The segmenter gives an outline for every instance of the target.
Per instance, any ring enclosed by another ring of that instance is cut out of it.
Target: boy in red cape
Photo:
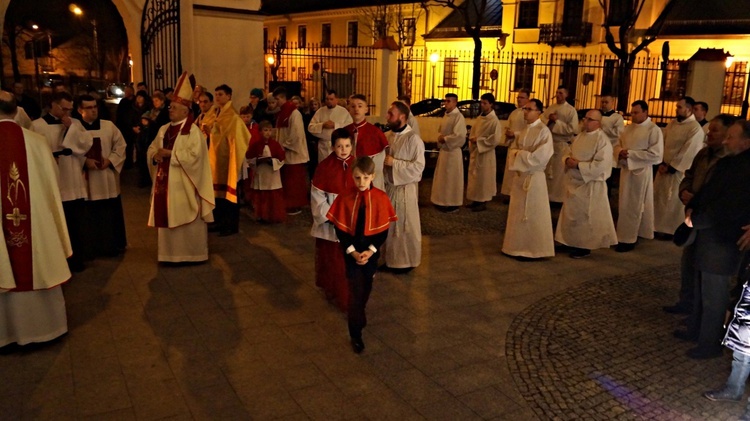
[[[357,159],[353,167],[352,173],[357,189],[337,196],[326,216],[334,226],[341,246],[345,254],[346,273],[349,284],[348,326],[353,351],[359,355],[365,347],[362,337],[362,330],[367,324],[365,309],[372,287],[373,278],[376,271],[380,248],[386,240],[390,223],[398,219],[386,193],[372,186],[375,170],[375,164],[371,157],[365,156]]]

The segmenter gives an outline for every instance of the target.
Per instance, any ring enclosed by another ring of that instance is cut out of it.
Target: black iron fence
[[[302,95],[307,100],[313,97],[320,99],[324,98],[324,92],[328,89],[335,89],[339,96],[344,98],[355,93],[365,95],[371,104],[371,112],[375,111],[372,104],[373,84],[375,77],[375,54],[373,49],[369,47],[357,47],[335,46],[324,47],[318,44],[311,44],[299,45],[293,42],[279,43],[270,42],[266,47],[266,58],[273,57],[273,64],[266,63],[266,82],[272,81],[271,66],[277,66],[276,73],[277,81],[291,81],[300,82],[302,86]]]
[[[569,98],[577,109],[597,108],[599,94],[616,92],[619,62],[615,56],[583,54],[530,53],[494,51],[483,54],[480,65],[480,92],[492,92],[498,101],[515,102],[515,92],[522,88],[530,89],[533,95],[547,105],[553,100],[557,87],[562,85],[569,89]],[[442,50],[438,51],[415,48],[403,52],[399,60],[399,71],[402,76],[400,89],[403,94],[410,95],[413,103],[430,98],[442,98],[446,93],[454,92],[462,99],[471,99],[473,50]],[[649,103],[652,117],[656,122],[665,122],[674,117],[675,101],[685,94],[688,74],[688,62],[681,60],[671,60],[664,64],[659,57],[645,57],[638,57],[631,67],[629,101],[644,99]],[[729,112],[736,115],[740,114],[748,76],[747,62],[734,64],[727,74],[722,112]]]

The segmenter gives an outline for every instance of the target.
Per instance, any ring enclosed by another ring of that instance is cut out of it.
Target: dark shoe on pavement
[[[589,249],[583,249],[577,248],[569,254],[570,258],[577,259],[585,258],[586,257],[590,256],[591,252]]]
[[[406,274],[410,272],[415,268],[412,267],[409,267],[405,268],[389,268],[390,272],[394,274]]]
[[[464,205],[464,207],[469,208],[471,208],[470,209],[480,205],[483,202],[479,202],[473,201],[471,203]]]
[[[694,342],[698,340],[698,335],[687,331],[685,330],[676,330],[673,332],[673,336],[678,339],[685,341],[690,341]]]
[[[223,230],[219,232],[219,237],[224,237],[233,235],[238,233],[238,230]]]
[[[721,347],[715,348],[708,348],[698,346],[700,347],[693,348],[687,351],[686,354],[689,358],[694,359],[700,360],[716,358],[721,357],[723,354]]]
[[[475,206],[471,207],[471,211],[474,212],[481,212],[486,210],[486,203],[482,202],[479,202],[479,204]]]
[[[663,311],[670,314],[689,314],[691,313],[691,309],[690,309],[685,306],[680,304],[681,303],[678,303],[672,306],[666,306],[662,307]]]
[[[714,401],[728,401],[739,402],[742,398],[742,394],[737,394],[728,390],[727,388],[720,389],[722,390],[708,391],[702,395],[709,400]]]
[[[657,240],[662,241],[672,241],[674,235],[670,234],[658,232],[655,232],[653,237]]]
[[[615,248],[615,252],[621,252],[619,253],[632,251],[635,247],[636,243],[618,243]]]
[[[354,353],[358,354],[362,353],[365,348],[365,345],[361,338],[351,338],[351,343]]]
[[[441,212],[446,213],[454,213],[459,211],[459,207],[457,206],[445,206],[435,205],[436,209]]]

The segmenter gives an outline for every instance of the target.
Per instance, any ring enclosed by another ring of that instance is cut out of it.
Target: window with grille
[[[306,25],[299,25],[298,28],[298,48],[305,48],[307,43],[306,30]]]
[[[602,82],[602,88],[601,90],[602,94],[615,94],[617,91],[617,78],[618,60],[613,59],[609,59],[604,61],[603,69]]]
[[[358,43],[358,22],[354,21],[348,22],[347,41],[347,47],[357,47]]]
[[[278,68],[277,76],[279,81],[285,81],[286,79],[286,67],[284,66],[282,66]]]
[[[443,86],[448,87],[456,87],[457,80],[458,66],[458,58],[454,57],[446,57],[444,60],[444,71]]]
[[[326,24],[322,24],[321,41],[321,47],[322,47],[326,48],[331,46],[331,24],[329,23],[324,23]]]
[[[683,97],[685,95],[687,82],[688,70],[688,62],[684,60],[669,60],[667,64],[667,68],[665,73],[662,78],[661,90],[660,95],[660,99],[667,100],[676,100]]]
[[[525,88],[531,90],[533,86],[534,66],[534,59],[516,59],[514,79],[514,90],[519,90]]]
[[[743,101],[743,96],[746,82],[748,62],[735,62],[726,73],[723,91],[722,102],[723,105],[741,105]]]
[[[489,89],[489,65],[486,59],[481,59],[480,76],[480,89]]]
[[[416,36],[416,19],[412,18],[408,18],[404,20],[403,28],[405,32],[404,37],[404,45],[408,46],[412,46],[415,44]]]
[[[279,40],[280,42],[280,46],[285,47],[286,47],[287,34],[285,26],[280,26],[278,29]]]
[[[526,0],[518,2],[518,13],[517,28],[521,29],[528,28],[538,28],[539,4],[539,0]]]
[[[298,80],[300,81],[304,81],[307,77],[306,67],[299,67],[297,71],[298,73]]]

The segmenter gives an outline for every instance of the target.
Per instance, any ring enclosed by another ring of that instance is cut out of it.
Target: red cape
[[[390,224],[398,219],[396,214],[386,193],[374,187],[366,191],[362,192],[358,190],[338,195],[326,216],[337,228],[351,235],[356,235],[355,231],[357,222],[358,210],[361,202],[363,199],[366,207],[366,220],[364,226],[364,236],[370,236],[380,233],[388,229]]]
[[[355,189],[354,184],[351,167],[355,159],[352,154],[344,160],[340,159],[334,152],[318,164],[311,184],[318,189],[329,193],[340,194]]]
[[[276,125],[277,128],[284,128],[289,127],[289,121],[291,114],[292,116],[293,111],[297,110],[297,106],[291,101],[287,101],[282,105],[280,110],[277,116]]]
[[[271,153],[271,157],[283,161],[285,160],[285,152],[282,146],[275,140],[271,138],[267,141],[263,138],[258,138],[260,139],[251,140],[246,153],[246,158],[251,159],[261,157],[265,146],[268,145]]]
[[[353,123],[344,128],[352,135],[352,139],[354,139],[354,133],[357,132],[355,151],[356,156],[372,156],[376,155],[382,151],[388,146],[388,142],[384,133],[375,126],[365,121],[357,125]]]

